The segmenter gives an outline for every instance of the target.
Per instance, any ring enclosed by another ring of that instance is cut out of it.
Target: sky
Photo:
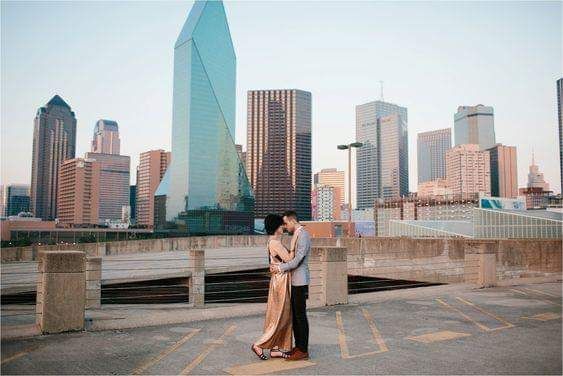
[[[517,146],[519,186],[525,185],[532,153],[553,190],[560,192],[557,121],[556,80],[562,76],[562,2],[380,2],[234,1],[224,2],[237,57],[237,143],[246,144],[246,94],[247,90],[293,88],[311,91],[313,100],[313,171],[331,167],[346,168],[345,154],[336,150],[336,144],[355,141],[355,106],[380,98],[380,81],[384,82],[384,100],[408,107],[410,190],[416,192],[416,133],[453,126],[453,117],[459,105],[486,104],[494,107],[497,142]],[[192,1],[45,2],[1,1],[1,183],[30,183],[33,121],[37,109],[57,93],[70,104],[77,117],[77,157],[89,151],[95,121],[101,117],[119,122],[122,154],[131,156],[132,183],[140,152],[152,149],[170,149],[172,100],[173,46],[192,5]]]

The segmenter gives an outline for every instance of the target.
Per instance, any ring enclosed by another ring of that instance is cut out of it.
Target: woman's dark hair
[[[280,215],[274,214],[269,214],[265,217],[264,224],[267,235],[273,235],[279,227],[283,225],[284,224],[283,219]]]

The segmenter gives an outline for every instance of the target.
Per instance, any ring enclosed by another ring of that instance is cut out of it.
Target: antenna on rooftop
[[[380,85],[380,100],[382,101],[384,100],[383,89],[383,81],[381,80],[379,81]]]

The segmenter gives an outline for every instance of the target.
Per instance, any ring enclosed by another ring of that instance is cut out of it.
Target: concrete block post
[[[101,285],[102,263],[102,257],[91,257],[86,260],[86,309],[95,308],[101,308]]]
[[[344,247],[330,247],[313,247],[311,251],[310,260],[311,281],[309,291],[309,305],[314,307],[341,304],[347,304],[348,300],[347,265],[347,249]]]
[[[465,265],[464,270],[465,278],[465,282],[476,284],[480,287],[491,287],[495,286],[497,281],[496,270],[496,242],[487,240],[468,240],[465,244]]]
[[[204,306],[205,290],[205,250],[188,250],[188,257],[189,267],[191,274],[189,281],[189,300],[193,307],[200,308]]]
[[[85,299],[86,295],[85,290],[85,253],[78,251],[46,251],[39,253],[36,316],[36,321],[42,333],[58,333],[67,331],[80,330],[84,329]]]

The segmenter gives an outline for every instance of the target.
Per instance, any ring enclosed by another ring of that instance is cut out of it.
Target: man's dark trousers
[[[291,297],[292,319],[293,330],[295,339],[295,346],[304,352],[308,352],[309,329],[306,311],[306,299],[308,288],[307,284],[303,286],[291,286]]]

